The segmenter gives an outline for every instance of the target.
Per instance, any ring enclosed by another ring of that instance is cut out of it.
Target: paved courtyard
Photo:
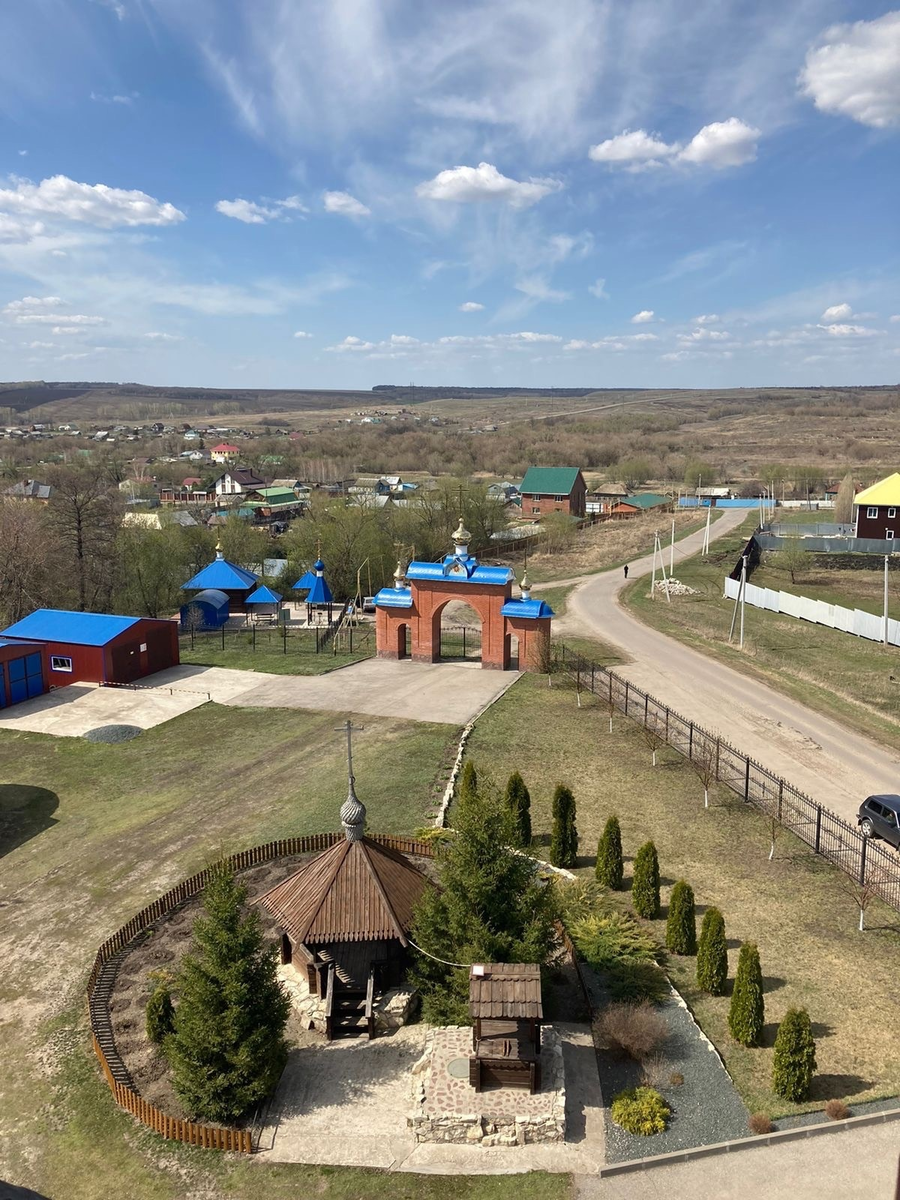
[[[292,676],[185,664],[150,675],[134,687],[105,687],[84,683],[73,684],[0,711],[0,728],[75,737],[113,723],[149,729],[211,701],[225,705],[330,710],[464,726],[517,679],[519,673],[482,670],[478,664],[427,664],[371,659],[319,676]]]

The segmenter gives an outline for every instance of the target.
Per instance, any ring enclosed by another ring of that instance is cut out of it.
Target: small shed
[[[277,621],[281,607],[282,595],[265,585],[259,585],[247,598],[245,603],[254,621]]]
[[[178,625],[175,621],[106,614],[47,609],[38,609],[0,633],[0,637],[42,643],[49,658],[49,682],[51,686],[63,686],[80,681],[111,684],[130,682],[179,663]]]
[[[320,623],[325,619],[330,623],[332,619],[334,601],[332,592],[324,576],[325,565],[321,558],[318,558],[311,571],[307,571],[293,586],[294,590],[307,590],[305,601],[307,608],[307,624]]]
[[[470,969],[470,1013],[473,1023],[473,1052],[469,1064],[469,1082],[480,1093],[485,1086],[526,1088],[533,1093],[541,1088],[540,1029],[543,1014],[542,1007],[540,968],[538,964],[498,964],[474,964]]]
[[[219,589],[208,588],[201,591],[189,601],[182,605],[180,611],[180,625],[182,629],[198,631],[216,629],[226,624],[229,618],[229,596]]]
[[[45,647],[39,643],[0,639],[0,708],[46,693],[49,687],[49,662]]]

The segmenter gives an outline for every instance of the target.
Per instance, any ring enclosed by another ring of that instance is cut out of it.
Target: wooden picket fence
[[[206,1148],[242,1153],[253,1153],[253,1132],[249,1129],[209,1126],[170,1116],[143,1099],[135,1087],[115,1045],[109,1002],[118,965],[111,961],[155,922],[204,889],[214,871],[225,865],[235,872],[281,857],[325,850],[344,837],[342,832],[332,832],[277,840],[236,853],[186,879],[144,908],[100,946],[88,978],[87,995],[93,1048],[117,1104],[164,1138]],[[371,839],[390,849],[423,857],[434,857],[432,844],[412,838],[375,834]]]

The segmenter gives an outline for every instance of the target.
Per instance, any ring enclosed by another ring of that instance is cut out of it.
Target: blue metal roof
[[[309,589],[313,587],[316,579],[315,571],[309,570],[293,585],[293,589],[299,590],[304,589]]]
[[[258,577],[251,572],[226,560],[217,558],[182,586],[182,590],[209,588],[227,590],[241,590],[253,587],[258,581]]]
[[[229,598],[226,593],[220,590],[210,588],[202,591],[192,598],[185,607],[189,607],[190,603],[203,602],[209,604],[218,609],[225,605],[229,605]]]
[[[305,601],[308,604],[333,603],[333,597],[329,586],[323,576],[316,576]]]
[[[16,639],[16,640],[0,638],[0,648],[3,648],[7,646],[19,646],[26,650],[31,646],[36,646],[40,644],[36,642],[29,642],[23,639]]]
[[[77,645],[104,646],[114,638],[137,623],[141,618],[134,617],[47,609],[39,609],[0,632],[0,636],[48,641],[66,642]]]
[[[245,601],[246,604],[265,604],[278,603],[282,598],[281,594],[274,591],[265,585],[261,585],[247,597]]]
[[[532,619],[551,617],[555,615],[553,611],[545,601],[533,599],[513,599],[504,603],[501,609],[501,615],[505,616]]]
[[[461,556],[449,555],[441,562],[412,562],[407,566],[406,575],[407,579],[440,580],[451,579],[457,581],[501,586],[513,581],[514,572],[508,568],[480,565],[475,557],[470,555]]]
[[[412,596],[409,588],[390,588],[386,587],[380,590],[375,596],[374,600],[376,607],[391,608],[407,608],[412,607]]]

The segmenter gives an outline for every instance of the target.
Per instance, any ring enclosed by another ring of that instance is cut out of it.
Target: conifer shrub
[[[613,1121],[628,1132],[636,1135],[647,1136],[663,1132],[666,1128],[670,1110],[668,1105],[660,1093],[652,1087],[641,1086],[620,1091],[613,1099],[611,1113]]]
[[[511,774],[506,785],[505,796],[505,802],[511,816],[514,835],[514,844],[521,849],[526,849],[531,846],[532,834],[530,811],[531,800],[529,791],[520,773],[516,771]]]
[[[162,1045],[167,1037],[173,1032],[175,1012],[169,987],[166,982],[159,982],[151,995],[146,1006],[146,1033],[149,1040],[156,1045]]]
[[[636,913],[646,919],[654,919],[660,915],[660,875],[657,851],[653,842],[649,841],[640,847],[634,860],[632,888],[632,903]]]
[[[808,1012],[804,1009],[790,1008],[781,1021],[775,1041],[773,1065],[773,1090],[782,1098],[795,1102],[801,1102],[807,1099],[816,1066],[815,1044]]]
[[[692,955],[697,953],[694,892],[685,880],[678,880],[674,886],[671,894],[666,929],[666,947],[676,955]]]
[[[697,983],[702,990],[714,996],[722,995],[725,989],[728,971],[727,948],[724,920],[719,908],[711,907],[705,913],[702,922],[697,954]]]
[[[612,890],[621,890],[623,879],[623,860],[620,824],[617,816],[613,815],[608,818],[598,845],[595,872],[597,881],[603,886]]]
[[[457,795],[459,805],[462,806],[471,801],[477,800],[478,792],[478,778],[476,768],[472,760],[467,759],[464,764],[460,775]]]
[[[662,958],[662,949],[651,931],[640,924],[629,914],[610,909],[606,909],[571,922],[569,933],[579,953],[593,968],[604,972],[622,960],[636,960],[653,963]]]
[[[741,947],[728,1018],[729,1029],[734,1040],[747,1047],[758,1045],[761,1037],[764,1023],[764,1005],[762,975],[758,948],[755,943],[747,942]]]
[[[669,995],[670,989],[664,972],[654,963],[632,959],[623,959],[615,962],[607,971],[607,983],[610,993],[615,1000],[637,1002],[645,1000],[658,1005]]]
[[[175,1090],[191,1115],[222,1122],[230,1122],[249,1112],[272,1092],[287,1060],[287,1046],[284,1035],[291,1004],[277,977],[278,949],[266,943],[257,911],[245,909],[246,887],[237,883],[230,871],[221,866],[213,872],[202,896],[205,914],[194,923],[192,951],[183,958],[177,984],[178,1001],[172,1035],[166,1039],[166,1053],[170,1063]]]
[[[565,868],[573,868],[577,863],[578,838],[576,824],[576,806],[573,792],[566,786],[560,783],[555,790],[552,803],[552,827],[550,849],[550,860],[553,865]]]

